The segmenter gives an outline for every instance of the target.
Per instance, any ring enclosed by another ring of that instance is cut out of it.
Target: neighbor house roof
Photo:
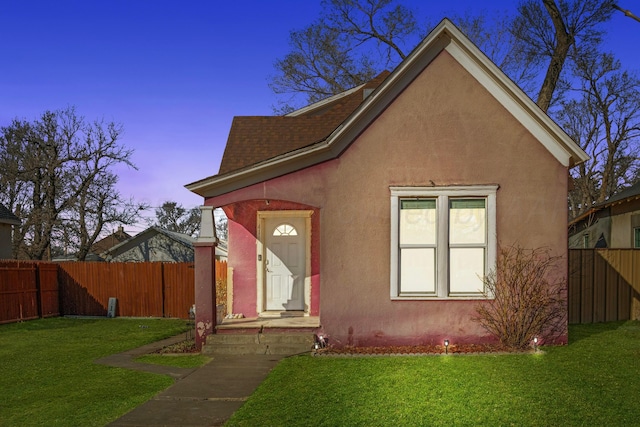
[[[341,118],[335,115],[335,121],[327,120],[328,124],[315,123],[314,114],[321,115],[333,107],[332,98],[324,105],[327,110],[316,104],[300,110],[296,114],[273,118],[235,118],[229,135],[228,148],[225,152],[219,174],[187,185],[186,188],[204,197],[213,197],[315,165],[338,157],[384,110],[442,51],[446,51],[498,100],[562,165],[569,167],[587,160],[587,154],[514,83],[465,36],[448,19],[444,19],[391,74],[377,77],[382,80],[371,94],[360,87],[333,98],[335,102],[348,98],[354,102],[348,104],[351,109],[359,98],[359,102],[350,112],[345,105]],[[264,131],[266,136],[259,136]],[[254,149],[258,154],[252,155]]]
[[[7,208],[2,204],[0,204],[0,223],[3,223],[13,225],[20,225],[21,223],[20,219],[15,215]]]
[[[614,195],[605,201],[595,205],[590,209],[588,211],[577,217],[569,223],[569,227],[574,225],[596,213],[611,206],[628,202],[640,199],[640,181]]]
[[[116,231],[102,239],[94,243],[91,247],[90,252],[94,254],[98,255],[119,244],[131,238],[132,236],[125,232],[121,225]]]
[[[152,226],[132,237],[130,236],[127,240],[123,241],[104,251],[101,255],[106,258],[108,256],[112,257],[124,252],[149,239],[158,234],[161,234],[166,236],[172,240],[181,244],[187,247],[192,247],[195,238],[184,234],[169,231],[158,227]]]
[[[153,226],[108,249],[101,254],[104,258],[109,257],[114,257],[129,250],[134,247],[158,234],[163,235],[176,242],[188,248],[192,248],[196,239],[189,235],[171,231],[159,227]],[[216,256],[227,256],[227,252],[226,249],[216,247]]]

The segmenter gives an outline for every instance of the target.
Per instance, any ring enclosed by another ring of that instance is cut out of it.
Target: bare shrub
[[[546,342],[552,341],[559,335],[566,331],[567,314],[566,307],[566,279],[562,276],[554,273],[562,257],[552,256],[548,248],[526,249],[516,246],[500,248],[496,269],[488,274],[484,279],[486,300],[476,306],[477,316],[474,320],[479,322],[486,330],[497,337],[503,345],[513,349],[524,349],[530,346],[534,337]]]

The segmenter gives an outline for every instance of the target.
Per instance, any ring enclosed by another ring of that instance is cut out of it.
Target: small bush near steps
[[[195,339],[189,339],[164,347],[155,353],[162,354],[196,354],[200,353],[195,344]]]

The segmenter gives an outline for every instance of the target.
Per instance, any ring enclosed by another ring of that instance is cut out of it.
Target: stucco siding
[[[554,255],[567,256],[567,170],[472,77],[447,53],[443,51],[352,144],[338,159],[218,197],[206,200],[208,205],[221,206],[246,200],[287,200],[319,208],[319,238],[320,316],[324,331],[335,345],[372,345],[438,343],[445,337],[470,342],[488,339],[485,331],[472,320],[478,301],[460,300],[428,301],[395,301],[390,298],[390,186],[462,186],[494,184],[499,186],[497,194],[497,239],[500,245],[518,244],[524,248],[549,247]],[[246,286],[247,297],[252,298],[250,287],[255,288],[255,253],[250,252],[251,239],[250,222],[233,215],[230,219],[229,262],[234,271],[234,301],[238,300],[241,286]],[[563,263],[558,274],[566,276],[566,267]]]

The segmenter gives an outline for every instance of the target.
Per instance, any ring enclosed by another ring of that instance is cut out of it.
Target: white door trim
[[[265,218],[305,218],[305,267],[304,290],[304,313],[307,317],[310,311],[311,299],[311,218],[313,214],[313,210],[284,210],[282,211],[257,211],[257,257],[256,261],[257,283],[257,301],[256,310],[259,315],[267,312],[266,307],[265,283],[266,279],[265,262],[266,258],[265,231]]]

